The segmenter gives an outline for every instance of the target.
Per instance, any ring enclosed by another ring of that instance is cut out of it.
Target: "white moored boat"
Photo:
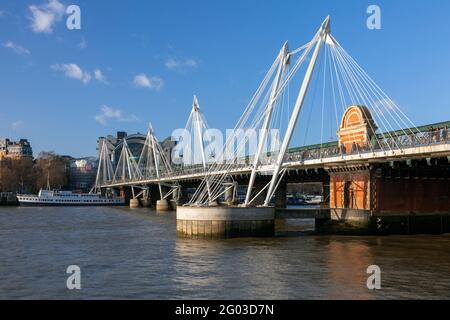
[[[125,205],[125,199],[111,196],[112,197],[104,196],[100,194],[74,193],[71,191],[62,191],[41,189],[38,195],[32,195],[22,194],[16,195],[21,206],[102,206]]]
[[[311,205],[316,204],[320,204],[324,202],[324,200],[323,196],[315,195],[317,196],[307,197],[307,199],[305,201],[306,203]]]

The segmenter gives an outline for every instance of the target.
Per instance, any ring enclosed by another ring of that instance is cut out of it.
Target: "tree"
[[[20,192],[31,191],[35,189],[34,181],[34,177],[33,162],[31,158],[22,158],[18,159],[2,159],[0,162],[0,191],[15,192]]]
[[[52,151],[48,152],[41,152],[36,160],[35,167],[36,181],[36,185],[38,189],[47,187],[47,179],[49,179],[50,185],[53,188],[61,189],[67,186],[68,182],[69,172],[68,159],[59,155]]]
[[[27,157],[14,159],[15,158],[4,158],[0,160],[0,192],[35,193],[42,188],[46,188],[47,184],[47,178],[49,177],[51,188],[62,189],[68,185],[69,175],[69,158],[58,155],[52,151],[50,152],[41,152],[36,160]]]

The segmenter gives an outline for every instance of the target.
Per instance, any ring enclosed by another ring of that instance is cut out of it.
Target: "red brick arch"
[[[339,139],[339,145],[344,147],[346,153],[351,153],[355,149],[361,149],[367,146],[376,129],[376,125],[368,108],[363,106],[358,106],[354,105],[347,108],[342,118],[340,129],[338,133]]]

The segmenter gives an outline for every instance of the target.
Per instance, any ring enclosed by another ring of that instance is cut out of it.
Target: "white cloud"
[[[199,63],[200,62],[194,59],[188,59],[186,60],[185,60],[184,64],[186,65],[184,66],[196,68],[198,65]]]
[[[95,69],[94,72],[94,76],[96,80],[105,84],[108,84],[108,82],[106,78],[100,69]]]
[[[7,42],[3,44],[3,47],[7,48],[12,50],[18,54],[23,55],[29,55],[31,54],[30,50],[29,50],[26,48],[11,41],[7,41]]]
[[[91,75],[88,71],[83,71],[77,64],[71,63],[69,64],[56,64],[50,67],[54,70],[63,72],[67,77],[78,80],[84,83],[85,84],[89,83],[91,79]]]
[[[85,37],[83,37],[78,45],[79,48],[81,49],[85,49],[87,47],[87,43],[85,39],[83,38]]]
[[[22,120],[18,120],[14,122],[11,125],[13,130],[16,130],[23,126],[24,122]]]
[[[81,81],[85,84],[88,84],[92,79],[92,77],[99,82],[105,84],[109,84],[106,77],[103,73],[99,68],[95,69],[92,73],[86,70],[83,70],[79,65],[72,63],[67,64],[55,64],[51,66],[52,70],[63,72],[66,77]]]
[[[164,81],[160,78],[155,76],[151,77],[146,76],[148,75],[143,74],[139,74],[134,77],[134,81],[133,81],[136,87],[143,88],[147,88],[153,90],[159,91],[163,86],[164,85]]]
[[[101,113],[100,114],[95,116],[95,120],[99,123],[103,125],[106,125],[108,120],[112,119],[121,122],[129,122],[136,121],[140,120],[134,115],[133,114],[129,115],[124,115],[123,111],[119,109],[115,109],[104,105],[101,108]]]
[[[5,15],[5,11],[1,10],[0,11],[0,17],[3,17]]]
[[[178,61],[174,59],[171,58],[167,60],[165,64],[166,68],[171,69],[171,70],[175,69],[179,67],[179,61]]]
[[[40,5],[31,5],[28,7],[30,11],[32,16],[30,17],[31,23],[31,27],[34,32],[41,33],[45,33],[49,34],[53,32],[53,30],[55,23],[61,20],[65,12],[65,7],[62,3],[57,0],[48,0],[48,2],[44,4]]]
[[[173,58],[169,58],[165,63],[166,68],[170,70],[177,71],[185,71],[188,69],[193,69],[197,68],[200,63],[200,61],[195,59],[189,58],[190,59],[178,60]]]

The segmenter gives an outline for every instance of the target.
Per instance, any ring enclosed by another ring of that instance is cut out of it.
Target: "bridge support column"
[[[287,202],[287,183],[283,181],[279,184],[279,185],[275,193],[275,207],[278,208],[286,208]]]
[[[324,177],[324,179],[322,182],[322,193],[324,201],[321,205],[322,208],[329,208],[330,198],[330,183],[329,179],[325,179]]]
[[[166,211],[170,211],[170,206],[169,201],[165,199],[161,199],[156,201],[156,211],[162,212]]]
[[[130,205],[129,203],[130,208],[139,208],[140,206],[139,199],[137,198],[133,198],[131,199],[130,200]]]
[[[140,204],[143,206],[141,207],[150,208],[152,207],[151,200],[150,198],[143,198],[141,199],[140,200]]]
[[[173,191],[172,196],[172,200],[177,201],[179,200],[179,188],[174,188]]]
[[[131,199],[133,198],[132,193],[130,188],[124,187],[120,187],[119,192],[120,197],[124,199],[126,204],[129,204]]]
[[[157,185],[150,185],[149,188],[149,195],[152,201],[151,203],[155,206],[155,210],[160,212],[169,211],[170,211],[170,204],[169,200],[165,199],[161,199],[161,196],[159,190],[159,186]],[[166,188],[164,187],[162,186],[162,188]]]
[[[274,235],[275,225],[274,227],[275,213],[274,207],[258,207],[258,208],[222,206],[216,207],[189,207],[179,206],[177,209],[177,234],[182,237],[206,239],[231,238],[238,237],[269,237]]]
[[[172,193],[172,198],[169,202],[169,203],[171,210],[176,210],[176,208],[179,204],[180,200],[180,189],[178,188],[173,188]]]
[[[235,199],[235,195],[237,190],[237,182],[231,182],[233,183],[228,183],[224,185],[224,187],[226,190],[226,191],[224,195],[225,203],[229,205],[233,205],[237,203],[237,199]]]
[[[151,208],[152,206],[149,192],[148,190],[144,190],[143,195],[142,193],[142,198],[140,200],[140,204],[143,206],[141,207]]]
[[[330,183],[329,187],[330,193],[329,200],[331,212],[331,220],[344,221],[364,228],[368,226],[370,215],[372,201],[371,184],[372,180],[371,167],[359,166],[357,167],[345,167],[328,171],[330,176]]]

